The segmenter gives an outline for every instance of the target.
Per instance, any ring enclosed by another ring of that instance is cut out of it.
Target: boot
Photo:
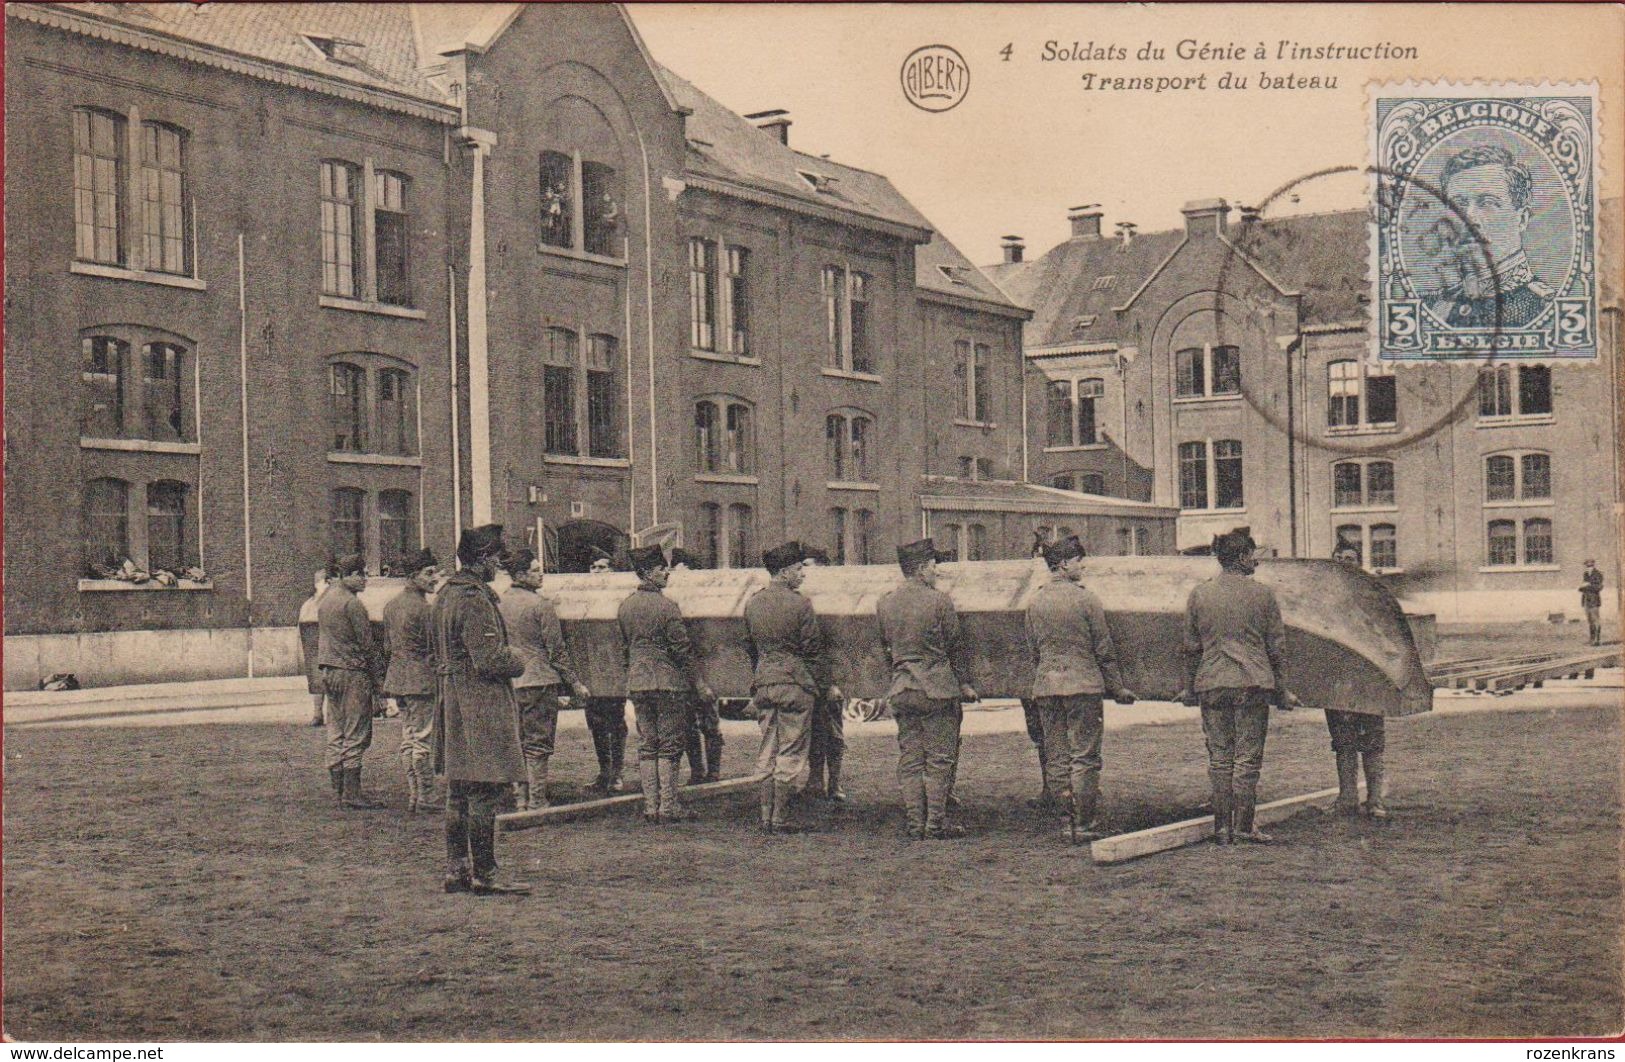
[[[1097,840],[1107,835],[1100,829],[1097,819],[1098,793],[1093,785],[1085,784],[1080,791],[1075,791],[1070,805],[1077,838],[1080,842]]]
[[[685,748],[689,766],[688,786],[700,784],[705,780],[706,768],[702,736],[697,726],[690,725],[685,736]]]
[[[313,711],[309,726],[317,728],[325,726],[324,709],[325,697],[322,695],[313,695]]]
[[[622,778],[624,769],[625,749],[627,735],[624,729],[618,728],[609,733],[609,770],[607,776],[607,788],[609,792],[616,793],[623,791]],[[624,728],[624,720],[620,725]]]
[[[1271,844],[1274,838],[1255,827],[1255,800],[1243,797],[1236,800],[1233,813],[1234,823],[1232,834],[1233,843],[1237,842],[1253,844]]]
[[[644,817],[646,821],[657,824],[660,820],[659,761],[652,759],[639,760],[639,776],[644,802]]]
[[[658,813],[661,821],[672,822],[692,820],[695,816],[678,801],[678,781],[681,765],[681,757],[669,757],[659,760],[659,790]]]
[[[1364,753],[1364,770],[1367,786],[1366,814],[1373,820],[1387,820],[1390,814],[1384,802],[1385,779],[1383,755],[1383,751]]]
[[[478,895],[529,895],[532,889],[529,883],[517,882],[502,884],[495,880],[496,865],[495,854],[495,822],[492,816],[474,816],[469,819],[469,839],[473,860],[473,868],[470,880],[470,891]]]
[[[720,768],[724,743],[723,737],[720,732],[714,733],[708,733],[703,736],[706,750],[706,769],[704,777],[705,782],[716,782],[720,780]]]
[[[843,752],[831,752],[827,758],[827,772],[828,776],[827,791],[827,799],[839,803],[847,802],[847,796],[841,786],[841,777]]]
[[[789,821],[788,812],[792,788],[789,783],[773,782],[773,796],[770,831],[775,834],[797,834],[808,832],[807,828]]]
[[[407,814],[415,814],[418,810],[421,792],[416,762],[412,756],[408,754],[402,756],[406,780],[407,798]]]
[[[772,832],[774,819],[775,795],[775,782],[772,777],[768,776],[759,783],[759,799],[760,825],[765,832]]]
[[[345,808],[361,810],[374,810],[382,808],[383,804],[363,794],[361,784],[362,767],[356,766],[343,770],[343,791],[342,804]]]
[[[1213,843],[1221,845],[1233,844],[1232,797],[1228,787],[1222,791],[1215,785],[1212,797],[1213,819]]]
[[[444,882],[444,888],[447,893],[468,892],[471,887],[471,869],[469,863],[469,842],[466,812],[448,810],[444,817],[444,826],[447,854],[447,872]]]
[[[443,884],[444,891],[449,894],[467,892],[472,891],[472,876],[467,859],[448,861],[448,868]]]
[[[526,755],[527,799],[523,810],[539,810],[548,808],[550,804],[547,794],[550,756],[545,755]]]
[[[1358,752],[1351,750],[1338,750],[1336,754],[1336,761],[1339,792],[1334,806],[1337,814],[1349,816],[1357,815],[1359,809],[1358,780],[1359,773]]]
[[[344,807],[344,770],[340,767],[331,767],[329,771],[330,781],[334,794],[336,803],[340,808]]]
[[[421,813],[430,813],[442,811],[444,807],[443,799],[436,791],[434,771],[430,754],[425,752],[415,754],[413,760],[418,786],[418,795],[417,810]]]
[[[1040,795],[1028,801],[1028,806],[1035,809],[1048,810],[1055,806],[1055,797],[1050,788],[1046,753],[1042,740],[1035,745],[1039,761],[1042,786]]]

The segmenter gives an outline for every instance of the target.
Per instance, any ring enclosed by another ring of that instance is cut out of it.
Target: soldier
[[[876,607],[880,639],[894,673],[888,698],[898,726],[899,756],[898,776],[911,836],[929,840],[964,837],[964,829],[947,821],[947,804],[956,767],[962,700],[976,700],[976,692],[969,682],[958,618],[951,597],[935,588],[937,560],[943,557],[928,538],[897,548],[898,561],[907,581],[883,597]]]
[[[1103,726],[1103,698],[1108,695],[1119,703],[1133,703],[1135,695],[1123,685],[1103,607],[1098,597],[1081,585],[1085,549],[1075,536],[1045,547],[1044,558],[1053,578],[1034,592],[1028,604],[1024,627],[1036,663],[1032,696],[1041,715],[1045,750],[1046,790],[1065,802],[1068,818],[1064,836],[1074,843],[1103,836],[1096,823]]]
[[[583,707],[585,720],[592,738],[599,769],[598,777],[586,788],[603,794],[618,793],[623,790],[622,778],[626,740],[628,735],[625,697],[588,697]],[[599,575],[612,573],[614,569],[612,558],[594,546],[589,574]]]
[[[572,694],[584,704],[590,694],[586,686],[574,676],[554,603],[538,593],[544,581],[543,567],[533,551],[525,549],[511,555],[504,564],[513,581],[498,605],[508,630],[511,647],[526,669],[514,682],[520,717],[526,779],[521,810],[539,810],[549,806],[546,790],[550,759],[554,752],[561,695]]]
[[[317,662],[322,672],[328,709],[326,759],[330,780],[340,808],[375,809],[383,805],[361,794],[362,760],[372,738],[373,697],[380,659],[367,610],[356,595],[367,585],[364,557],[354,553],[333,562],[330,584],[318,606],[318,643]]]
[[[804,578],[802,546],[792,541],[765,552],[763,562],[772,579],[769,586],[751,597],[744,610],[753,666],[752,692],[763,736],[756,770],[763,775],[760,792],[761,825],[768,833],[795,834],[806,829],[787,820],[787,813],[794,784],[805,769],[812,715],[820,698],[840,697],[840,691],[829,686],[821,632],[811,604],[798,590]]]
[[[496,882],[495,815],[509,795],[512,784],[525,780],[518,710],[510,680],[525,673],[525,663],[511,649],[495,593],[486,585],[495,573],[504,549],[502,525],[489,524],[463,531],[457,549],[462,567],[441,586],[431,615],[441,682],[435,739],[436,764],[448,781],[445,824],[448,870],[443,887],[448,893],[529,894],[529,884],[503,884]]]
[[[678,775],[688,714],[688,699],[693,696],[714,701],[714,694],[699,676],[697,662],[679,607],[662,593],[669,577],[669,568],[660,546],[634,548],[630,553],[631,564],[641,583],[619,606],[618,621],[626,646],[628,691],[633,702],[639,734],[639,775],[645,802],[645,820],[651,824],[691,819],[694,815],[678,803],[677,795]]]
[[[1386,820],[1390,814],[1384,803],[1385,772],[1384,767],[1385,739],[1385,721],[1382,716],[1327,708],[1324,712],[1336,761],[1339,791],[1334,808],[1341,815],[1356,816],[1361,809],[1358,793],[1358,781],[1363,764],[1367,784],[1366,814],[1374,820]],[[1334,552],[1334,560],[1360,568],[1359,550],[1351,544],[1341,542]]]
[[[1186,683],[1181,702],[1200,706],[1212,788],[1215,843],[1268,843],[1273,839],[1255,826],[1256,787],[1262,764],[1271,704],[1288,711],[1295,704],[1285,685],[1284,661],[1285,629],[1275,594],[1250,577],[1256,566],[1254,542],[1247,527],[1214,537],[1213,548],[1222,572],[1194,588],[1188,600],[1185,631]]]
[[[836,687],[834,696],[822,696],[815,703],[811,720],[808,752],[809,780],[806,788],[812,794],[841,804],[848,800],[841,785],[841,777],[845,746],[844,735],[844,699]],[[830,564],[828,554],[821,548],[803,545],[803,570]]]
[[[685,734],[685,747],[690,769],[688,785],[720,781],[720,766],[722,750],[725,743],[720,727],[720,715],[717,702],[693,698],[689,704],[689,713]],[[670,553],[670,567],[673,572],[699,570],[702,566],[694,555],[679,546]]]
[[[400,754],[407,781],[409,813],[441,810],[435,795],[432,756],[437,680],[428,596],[439,581],[439,563],[431,550],[423,549],[402,559],[402,568],[408,573],[407,586],[385,606],[383,618],[388,654],[388,665],[382,688],[383,695],[395,698],[400,708],[402,735]]]
[[[1579,589],[1582,607],[1587,619],[1590,645],[1597,646],[1601,644],[1601,593],[1604,583],[1603,574],[1597,569],[1595,560],[1587,559],[1584,563],[1582,584]]]
[[[302,622],[300,626],[301,649],[307,675],[307,690],[312,698],[312,715],[309,725],[315,729],[325,726],[325,678],[317,661],[319,632],[316,625]],[[306,606],[319,603],[329,584],[329,568],[323,567],[314,573],[314,592],[301,608],[302,615]]]

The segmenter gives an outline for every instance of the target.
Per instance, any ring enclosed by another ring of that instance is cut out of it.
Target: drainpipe
[[[254,679],[252,539],[250,492],[249,414],[248,405],[248,354],[246,298],[246,265],[245,236],[239,232],[237,243],[241,425],[243,507],[242,511],[243,533],[245,602],[247,606],[247,677]]]
[[[453,545],[460,541],[462,528],[461,511],[461,467],[460,456],[461,436],[458,371],[458,319],[455,268],[448,264],[449,382],[451,441],[451,464],[453,495]]]
[[[645,189],[644,206],[645,219],[644,241],[646,294],[647,355],[649,395],[648,408],[650,438],[649,457],[651,493],[651,525],[660,523],[657,444],[655,337],[653,298],[653,281],[651,179],[647,149],[640,131],[637,136],[643,171]],[[630,527],[629,534],[636,531],[637,527]]]
[[[1297,475],[1296,446],[1296,418],[1297,394],[1294,380],[1293,357],[1304,345],[1301,331],[1292,337],[1277,337],[1277,342],[1286,339],[1284,346],[1286,370],[1285,388],[1288,402],[1287,411],[1288,476],[1289,484],[1289,539],[1294,556],[1299,556],[1303,552],[1299,542],[1298,523],[1299,485]]]
[[[464,146],[472,149],[472,163],[467,324],[469,333],[467,354],[469,361],[471,520],[476,527],[492,521],[490,406],[484,182],[486,157],[497,141],[495,133],[465,125],[458,130]]]

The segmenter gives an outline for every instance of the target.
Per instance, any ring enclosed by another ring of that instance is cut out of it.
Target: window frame
[[[1175,450],[1177,471],[1176,487],[1181,513],[1238,513],[1247,511],[1244,440],[1230,438],[1218,439],[1188,440],[1178,443]],[[1220,461],[1237,464],[1235,480],[1238,504],[1219,506],[1220,472],[1218,466]],[[1187,469],[1200,467],[1205,478],[1202,484],[1204,506],[1187,506]],[[1217,447],[1221,444],[1232,444],[1236,451],[1233,455],[1219,456]]]
[[[1244,388],[1244,380],[1241,347],[1235,344],[1216,344],[1209,342],[1199,346],[1183,347],[1173,351],[1173,401],[1177,403],[1228,401],[1241,399]],[[1233,352],[1233,389],[1218,391],[1219,379],[1216,352]],[[1199,365],[1200,371],[1199,390],[1186,390],[1187,366],[1184,362],[1189,355],[1199,355]]]
[[[189,579],[182,573],[201,566],[203,524],[196,515],[197,478],[174,475],[180,468],[150,471],[150,479],[126,478],[116,470],[110,474],[88,475],[80,484],[80,572],[76,588],[81,591],[145,591],[213,589],[209,579]],[[92,528],[98,518],[115,523],[116,557],[110,565],[92,559]],[[154,575],[163,570],[178,577],[167,582],[151,579],[137,584],[102,572],[120,568],[127,559],[135,569]],[[118,494],[112,505],[100,513],[91,513],[91,489],[97,483],[117,484]],[[175,563],[154,568],[153,543],[167,539],[178,552],[178,557],[155,558]],[[153,511],[167,497],[177,502],[178,511]],[[174,521],[170,534],[154,524],[158,520]]]
[[[559,463],[604,464],[617,467],[626,465],[626,413],[622,391],[624,385],[621,336],[609,331],[594,331],[579,323],[554,321],[544,327],[537,361],[541,369],[540,439],[545,461]],[[596,417],[601,399],[609,404],[609,446],[600,446],[606,436],[597,430],[605,422]],[[569,423],[555,417],[555,394],[564,395],[563,409]],[[568,381],[562,390],[555,391],[556,380]]]
[[[876,419],[864,409],[840,408],[829,411],[825,417],[825,442],[827,482],[832,485],[878,483],[878,463],[874,452]]]
[[[374,351],[346,351],[328,355],[324,361],[330,406],[327,454],[330,462],[357,461],[415,466],[422,461],[421,416],[421,379],[417,367],[402,359]],[[352,424],[359,425],[359,437],[351,447],[339,446],[337,400],[346,397],[354,413],[349,416]],[[384,430],[386,379],[397,395],[390,403],[398,406],[393,417],[399,430],[398,449],[396,439]],[[359,378],[362,393],[356,396],[334,393],[340,369],[346,369],[353,378]]]
[[[69,109],[72,168],[68,184],[73,233],[69,272],[197,290],[207,289],[198,274],[198,244],[196,230],[196,201],[190,131],[179,123],[143,115],[143,107],[132,105],[121,109],[86,104]],[[111,124],[112,141],[105,152],[96,146],[93,122],[99,119]],[[101,184],[100,200],[112,213],[97,225],[99,162],[111,163],[111,172]],[[173,134],[176,145],[174,166],[166,166],[160,137]],[[156,216],[157,254],[148,254],[148,222]],[[164,262],[167,247],[179,253],[180,265]],[[149,163],[149,133],[158,152]],[[175,191],[171,201],[166,198],[170,187]],[[152,216],[150,207],[155,204],[158,212]]]
[[[357,183],[365,184],[363,167],[347,160],[331,158],[320,160],[321,252],[322,277],[321,294],[332,298],[366,301],[362,265],[364,254],[362,227],[366,193],[357,198],[355,191]],[[346,175],[348,198],[341,198],[337,191],[337,176],[340,172]],[[340,232],[339,220],[348,217],[348,232]],[[349,290],[345,290],[344,276],[341,270],[348,272]]]
[[[872,275],[852,267],[849,262],[823,264],[820,273],[820,294],[824,319],[824,372],[873,379],[879,376],[878,353],[874,344],[872,308]]]
[[[1544,512],[1537,515],[1518,516],[1499,512],[1484,522],[1484,564],[1479,570],[1484,573],[1520,571],[1561,571],[1556,551],[1555,521],[1553,516]],[[1510,549],[1511,561],[1496,561],[1498,542],[1501,549]],[[1510,529],[1510,533],[1497,538],[1497,528]],[[1544,546],[1538,553],[1531,551],[1532,542]]]
[[[1100,428],[1101,412],[1099,405],[1105,398],[1105,377],[1080,373],[1046,380],[1044,452],[1062,452],[1105,448],[1108,444]],[[1058,410],[1062,404],[1066,406],[1067,442],[1052,441]],[[1086,400],[1088,404],[1090,432],[1086,436],[1082,429]],[[1056,391],[1056,385],[1061,385],[1062,391]],[[1090,393],[1084,394],[1086,386]]]
[[[752,482],[756,481],[756,421],[753,404],[740,396],[728,394],[712,394],[698,397],[694,403],[694,447],[696,475],[705,478]]]
[[[1346,545],[1356,549],[1360,567],[1370,573],[1380,575],[1399,574],[1405,570],[1400,562],[1398,528],[1397,521],[1383,518],[1372,521],[1350,522],[1334,524],[1332,534],[1333,542],[1332,553]],[[1386,533],[1385,542],[1392,546],[1392,564],[1376,564],[1379,532]]]
[[[198,366],[195,343],[185,337],[157,328],[134,325],[94,325],[78,331],[79,349],[78,417],[80,446],[88,448],[108,448],[106,444],[119,443],[111,448],[195,452],[198,445]],[[105,380],[98,385],[91,377],[112,377],[113,408],[107,416],[117,430],[108,435],[91,421],[95,404],[93,388],[110,386]],[[161,379],[150,376],[153,351],[160,348],[173,353],[174,376],[161,378],[165,397],[160,411],[157,399],[160,389],[152,386]],[[92,372],[91,350],[99,343],[111,349],[101,363],[113,372]],[[159,414],[166,428],[156,431],[154,421]],[[179,428],[174,427],[173,415],[178,412]]]
[[[129,171],[130,167],[129,122],[124,114],[103,107],[81,106],[72,109],[73,141],[73,192],[75,236],[74,260],[111,267],[126,267],[128,260]],[[107,228],[102,217],[102,202],[111,199],[111,258],[102,255],[103,235]],[[111,126],[112,152],[104,155],[96,146],[98,118]],[[102,187],[99,163],[110,163],[112,171],[109,187]],[[80,117],[84,118],[84,135],[81,143]],[[89,237],[87,254],[84,236],[87,228]],[[89,176],[89,185],[81,183],[81,176]],[[82,212],[88,203],[89,207],[88,214]]]
[[[596,232],[605,232],[611,242],[624,217],[625,175],[620,168],[598,160],[586,158],[580,148],[567,151],[548,148],[538,152],[538,250],[544,253],[559,254],[622,266],[626,264],[624,235],[620,253],[589,249],[589,236]],[[588,221],[588,167],[593,167],[593,173],[606,172],[611,176],[602,184],[607,187],[608,211]],[[547,183],[550,159],[562,159],[568,164],[562,195]],[[567,243],[549,238],[547,216],[560,214],[568,228]],[[550,201],[560,204],[556,210],[549,205]],[[601,230],[596,226],[608,224],[607,230]]]
[[[1555,464],[1550,451],[1532,448],[1517,448],[1484,454],[1481,459],[1482,479],[1481,503],[1485,508],[1538,506],[1555,506]],[[1539,458],[1545,461],[1544,494],[1530,494],[1528,485],[1531,458]],[[1499,462],[1506,462],[1507,474],[1504,481],[1510,488],[1510,493],[1503,497],[1493,496],[1491,467]]]
[[[140,166],[142,194],[140,202],[143,265],[146,270],[174,276],[190,277],[195,275],[192,260],[192,201],[188,167],[190,153],[189,134],[184,128],[167,122],[148,120],[140,124],[141,148]],[[176,160],[173,169],[163,165],[162,138],[165,134],[175,137]],[[170,268],[167,262],[167,244],[172,240],[178,246],[180,259],[178,267]],[[164,192],[166,174],[173,174],[176,187],[175,202],[171,204]],[[178,232],[169,232],[167,207],[175,210]],[[157,232],[153,231],[152,213],[155,203],[158,209]],[[149,133],[153,139],[155,159],[148,159]],[[155,262],[151,241],[155,238],[160,242]],[[158,185],[158,199],[151,197],[154,182]]]
[[[1330,510],[1337,512],[1384,512],[1397,511],[1397,467],[1393,459],[1345,457],[1332,462],[1329,482],[1330,490]],[[1354,469],[1358,484],[1353,501],[1348,501],[1338,484],[1339,470]],[[1389,486],[1386,500],[1376,496],[1376,489],[1373,485],[1374,471],[1385,467]]]
[[[1371,364],[1363,358],[1339,357],[1326,362],[1326,432],[1331,435],[1396,432],[1399,425],[1397,381],[1393,366],[1386,363]],[[1373,417],[1372,380],[1388,380],[1394,419],[1378,420]]]
[[[1550,365],[1500,364],[1480,367],[1476,382],[1478,402],[1477,424],[1483,428],[1510,424],[1549,423],[1555,420],[1555,383]],[[1534,381],[1543,381],[1546,408],[1527,412],[1524,408],[1531,393],[1535,388]],[[1486,405],[1494,407],[1486,413]],[[1486,398],[1493,400],[1486,404]]]

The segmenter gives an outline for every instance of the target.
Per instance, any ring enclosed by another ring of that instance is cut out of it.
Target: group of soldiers
[[[597,698],[573,671],[554,605],[540,593],[543,567],[530,550],[507,551],[500,524],[465,530],[458,545],[459,568],[442,581],[438,561],[427,549],[407,560],[408,586],[383,610],[388,650],[380,690],[400,705],[409,810],[441,810],[433,792],[436,773],[446,779],[447,891],[488,895],[529,892],[529,885],[496,880],[495,817],[503,808],[544,808],[562,697],[587,705],[600,763],[599,789],[614,788],[620,774],[608,722],[590,718],[613,704],[624,734],[622,698]],[[1222,571],[1191,591],[1185,620],[1185,704],[1200,706],[1212,792],[1214,842],[1269,842],[1254,818],[1270,707],[1292,709],[1284,671],[1285,628],[1274,593],[1253,578],[1256,545],[1243,527],[1212,542]],[[753,673],[751,692],[762,735],[757,761],[761,829],[773,835],[804,832],[793,813],[798,790],[813,772],[812,792],[841,801],[842,701],[813,604],[800,591],[807,567],[823,561],[818,552],[791,541],[766,551],[762,560],[771,580],[743,609]],[[1025,706],[1044,772],[1046,806],[1061,812],[1064,836],[1074,843],[1097,838],[1104,699],[1133,704],[1136,695],[1124,685],[1101,600],[1081,584],[1085,549],[1074,535],[1041,548],[1051,579],[1032,594],[1025,616],[1035,678]],[[967,645],[952,598],[936,586],[940,554],[930,538],[897,547],[904,582],[879,600],[875,619],[892,675],[887,697],[898,730],[898,781],[910,836],[927,841],[962,837],[965,830],[951,820],[965,702],[976,700]],[[618,607],[629,695],[636,719],[638,777],[646,822],[656,825],[692,819],[679,794],[680,763],[693,733],[706,745],[718,698],[705,680],[679,605],[663,592],[674,566],[659,546],[629,551],[638,586]],[[377,807],[361,790],[361,760],[370,740],[379,659],[366,609],[356,596],[366,582],[362,557],[338,560],[318,609],[318,662],[327,706],[327,763],[337,800],[342,807]],[[1361,715],[1331,723],[1343,790],[1340,806],[1357,799],[1352,756],[1366,756],[1370,814],[1381,818],[1381,718]],[[690,784],[715,777],[721,744],[717,739],[702,764],[691,759]],[[500,599],[488,584],[505,568],[512,586]]]

